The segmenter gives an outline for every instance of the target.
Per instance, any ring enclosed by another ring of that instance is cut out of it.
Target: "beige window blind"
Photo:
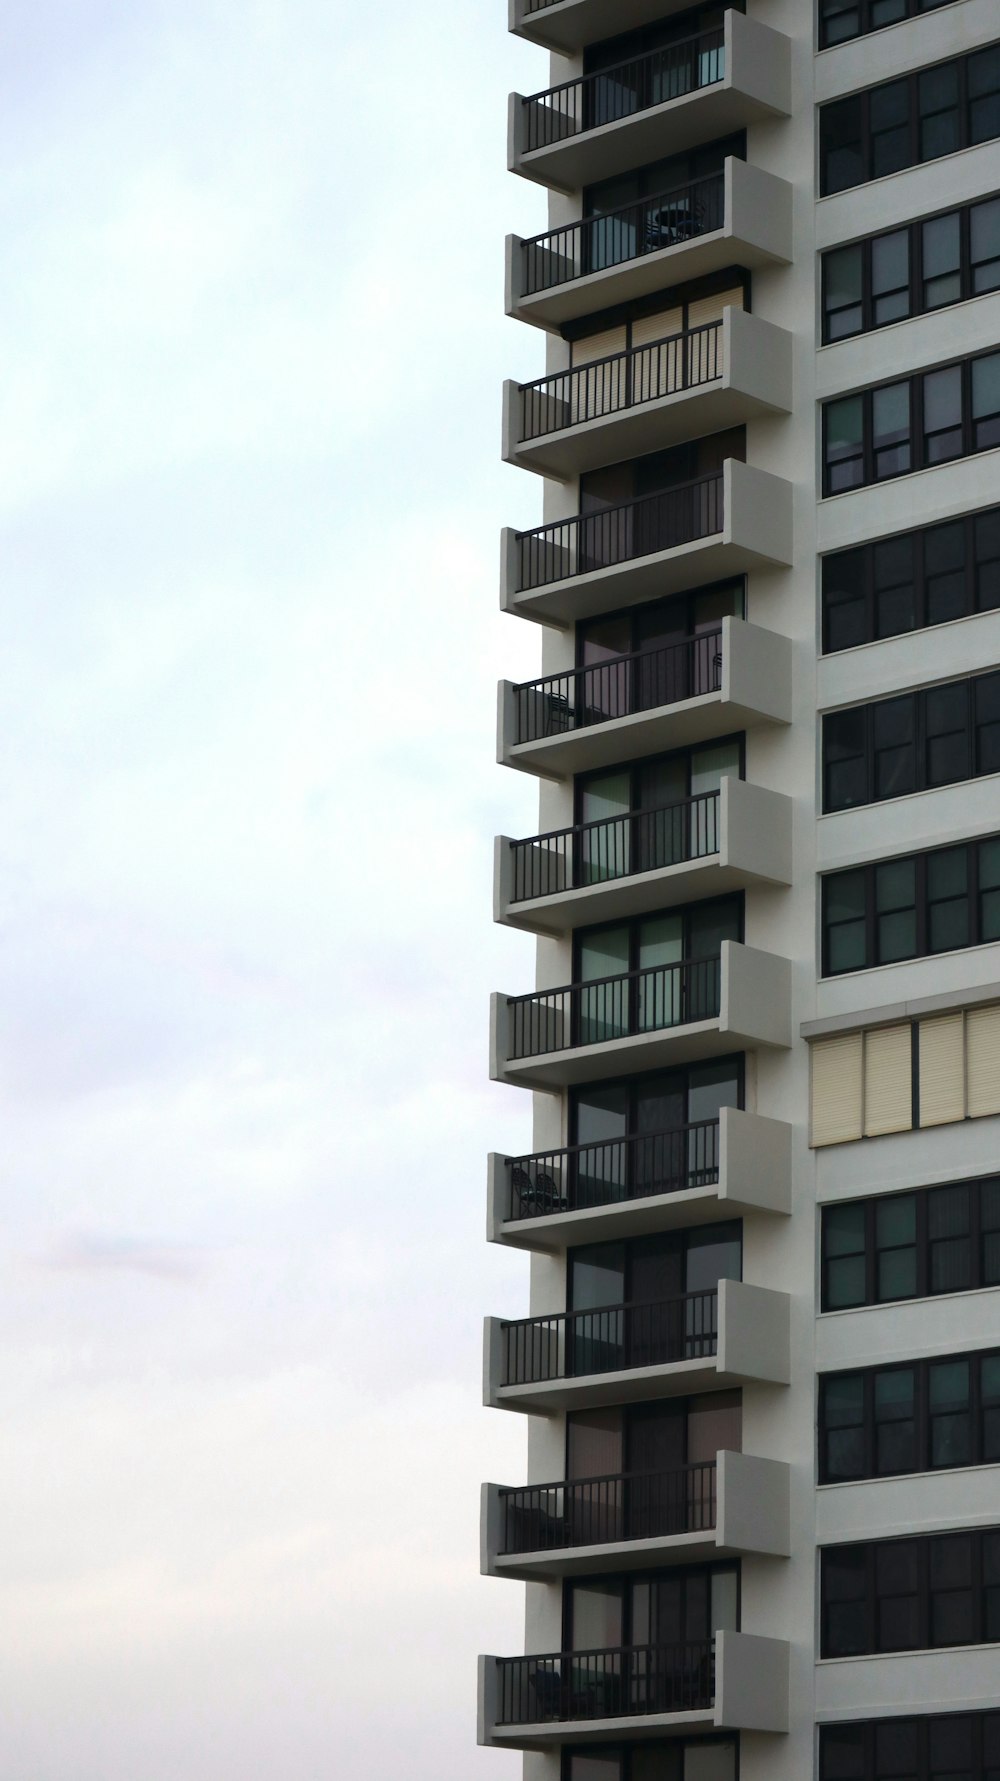
[[[631,340],[634,348],[645,346],[652,342],[660,341],[679,333],[683,326],[683,310],[676,306],[635,320],[632,324]]]
[[[737,287],[688,303],[688,327],[692,329],[721,319],[725,307],[743,308],[743,288]]]
[[[626,349],[626,324],[621,325],[584,338],[571,342],[571,362],[574,369],[616,353],[623,353]]]
[[[860,1032],[819,1041],[811,1047],[812,1145],[818,1147],[859,1139],[862,1134],[863,1038]]]
[[[963,1120],[965,1116],[965,1070],[964,1015],[959,1012],[919,1022],[919,1111],[921,1128]]]
[[[908,1022],[902,1025],[872,1030],[865,1035],[864,1058],[864,1135],[871,1136],[907,1130],[912,1126],[911,1026]]]
[[[995,1005],[985,1008],[969,1010],[966,1016],[966,1067],[967,1075],[966,1104],[969,1117],[977,1117],[1000,1112],[1000,1006]]]

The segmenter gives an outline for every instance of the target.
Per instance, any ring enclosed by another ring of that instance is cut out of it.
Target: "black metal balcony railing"
[[[625,118],[722,81],[725,74],[724,30],[717,28],[660,47],[641,56],[545,90],[522,100],[526,147],[529,152]]]
[[[521,408],[520,441],[524,443],[587,421],[605,418],[624,410],[716,381],[722,376],[722,321],[718,320],[518,386]]]
[[[517,592],[524,592],[572,577],[610,568],[643,556],[693,543],[722,532],[724,523],[724,480],[721,471],[669,489],[590,513],[580,514],[515,534]]]
[[[720,171],[641,199],[602,215],[588,217],[522,241],[522,294],[530,296],[722,229],[725,210],[724,173]]]
[[[514,687],[516,744],[531,742],[722,690],[722,631],[720,627],[658,648],[614,657],[600,663],[543,677]]]
[[[685,960],[509,999],[508,1061],[514,1061],[663,1030],[719,1017],[721,990],[721,957]]]
[[[500,1554],[509,1555],[714,1530],[717,1516],[717,1462],[697,1462],[669,1472],[615,1475],[499,1491],[501,1517]]]
[[[498,1660],[497,1724],[521,1725],[708,1709],[713,1705],[715,1685],[713,1641],[707,1640],[683,1644],[625,1647]]]
[[[716,1354],[718,1333],[718,1291],[714,1288],[658,1301],[616,1305],[502,1323],[501,1386],[547,1383],[558,1380],[704,1358]]]
[[[511,902],[548,897],[570,889],[609,882],[717,854],[719,849],[719,791],[712,791],[657,809],[639,810],[511,842],[513,876]]]
[[[691,1123],[665,1132],[636,1134],[507,1159],[508,1195],[506,1218],[518,1220],[580,1210],[713,1184],[719,1180],[719,1119]]]

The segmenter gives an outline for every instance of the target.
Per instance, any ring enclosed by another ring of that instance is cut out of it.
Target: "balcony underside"
[[[559,733],[505,748],[502,758],[505,765],[557,780],[597,767],[621,764],[652,754],[724,737],[762,722],[761,712],[716,693],[706,693],[697,697],[582,728]]]
[[[735,1364],[725,1368],[718,1355],[526,1384],[497,1387],[493,1407],[548,1415],[569,1410],[682,1396],[738,1388],[758,1381],[754,1372]]]
[[[510,312],[519,320],[556,332],[564,323],[739,265],[753,271],[776,263],[775,256],[752,241],[737,238],[722,228],[647,254],[516,299]]]
[[[772,550],[755,548],[721,533],[534,588],[513,592],[501,602],[502,608],[526,619],[566,626],[583,619],[748,573],[756,569],[788,566],[778,540]]]
[[[550,1215],[503,1221],[495,1239],[509,1246],[538,1250],[557,1251],[574,1245],[624,1239],[689,1225],[711,1223],[754,1214],[763,1208],[751,1196],[721,1195],[718,1183],[640,1198],[616,1201],[606,1205]]]
[[[509,169],[535,181],[568,192],[602,179],[744,130],[752,124],[779,115],[777,108],[726,81],[704,86],[656,106],[521,154]],[[779,33],[766,33],[780,41]]]
[[[692,0],[562,0],[529,12],[525,0],[509,0],[508,21],[511,32],[539,45],[561,53],[570,54],[589,44],[672,16],[689,8]]]
[[[707,1529],[702,1531],[528,1553],[496,1556],[491,1574],[526,1581],[555,1577],[629,1571],[673,1563],[680,1564],[708,1561],[739,1555],[738,1549],[725,1547],[717,1540],[717,1530]]]
[[[711,382],[682,390],[515,445],[507,455],[507,460],[520,468],[567,482],[587,471],[740,426],[760,416],[785,411],[784,391],[776,384],[772,398],[736,386],[724,376]]]
[[[677,1713],[630,1715],[598,1720],[583,1720],[527,1725],[494,1727],[490,1741],[499,1747],[546,1749],[563,1744],[591,1744],[643,1740],[651,1738],[713,1731],[718,1723],[713,1708],[700,1710],[690,1709]]]

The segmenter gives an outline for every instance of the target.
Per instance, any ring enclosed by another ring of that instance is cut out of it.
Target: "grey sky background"
[[[478,1482],[524,1475],[521,1420],[478,1411],[481,1314],[524,1309],[527,1266],[484,1245],[485,1151],[529,1143],[527,1098],[487,1084],[487,991],[530,984],[531,945],[489,925],[492,833],[531,833],[535,788],[493,767],[496,674],[534,671],[538,638],[496,611],[499,525],[538,519],[538,490],[498,462],[500,379],[540,374],[541,342],[502,317],[502,230],[542,227],[542,196],[503,173],[506,91],[544,83],[543,57],[506,37],[503,0],[348,6],[327,0],[7,0],[0,23],[0,535],[4,628],[0,662],[0,1102],[4,1190],[0,1348],[5,1460],[0,1468],[0,1781],[510,1780],[516,1759],[474,1749],[475,1651],[519,1648],[521,1591],[477,1578]]]

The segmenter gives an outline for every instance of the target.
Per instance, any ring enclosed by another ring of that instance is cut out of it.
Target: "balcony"
[[[528,1580],[640,1568],[672,1561],[683,1563],[747,1554],[785,1557],[789,1552],[789,1469],[785,1463],[722,1450],[713,1461],[688,1465],[676,1471],[603,1477],[509,1489],[490,1484],[483,1487],[481,1550],[483,1574]]]
[[[644,809],[521,840],[498,837],[495,844],[494,917],[498,922],[538,933],[564,934],[583,924],[624,918],[758,884],[791,884],[791,802],[787,797],[735,778],[725,778],[719,788],[658,809]]]
[[[690,959],[515,997],[492,996],[490,1077],[507,1084],[557,1091],[576,1083],[630,1074],[735,1051],[791,1045],[789,960],[726,940],[719,957]]]
[[[503,457],[519,467],[566,481],[599,466],[642,455],[682,441],[735,427],[763,414],[791,411],[791,339],[787,332],[743,310],[726,307],[722,319],[519,386],[507,379],[503,399]]]
[[[762,1383],[787,1385],[789,1376],[789,1302],[786,1294],[725,1279],[716,1288],[650,1303],[622,1304],[507,1322],[494,1318],[486,1319],[484,1346],[484,1401],[488,1406],[542,1414]]]
[[[479,1743],[488,1745],[543,1749],[554,1745],[723,1729],[787,1732],[789,1647],[785,1641],[725,1630],[706,1641],[662,1646],[638,1646],[506,1659],[480,1658],[479,1695]]]
[[[577,190],[592,182],[735,133],[763,119],[790,115],[790,42],[785,35],[729,9],[722,26],[672,43],[610,68],[574,79],[528,97],[512,94],[509,101],[508,164],[511,171],[565,191]]]
[[[520,533],[506,527],[502,535],[501,609],[538,622],[566,626],[585,618],[763,568],[787,567],[792,561],[792,490],[788,481],[737,460],[726,459],[721,472],[594,512],[574,515]]]
[[[489,1160],[487,1200],[487,1239],[513,1247],[558,1252],[572,1245],[630,1238],[679,1226],[761,1214],[786,1215],[790,1212],[791,1141],[789,1125],[736,1108],[723,1108],[718,1119],[698,1122],[660,1133],[645,1133],[509,1158],[492,1155]]]
[[[658,752],[721,738],[762,724],[791,722],[791,646],[788,639],[735,618],[724,618],[722,627],[662,648],[613,658],[594,666],[547,675],[529,683],[500,682],[498,697],[498,761],[506,765],[558,780],[595,767],[618,765]]]
[[[660,20],[690,9],[691,0],[508,0],[508,26],[512,33],[562,54],[574,54],[589,44]]]
[[[728,156],[721,171],[636,201],[604,215],[584,218],[526,240],[510,234],[506,244],[506,313],[554,332],[566,322],[737,265],[751,269],[792,262],[792,188],[788,182],[744,161]]]

